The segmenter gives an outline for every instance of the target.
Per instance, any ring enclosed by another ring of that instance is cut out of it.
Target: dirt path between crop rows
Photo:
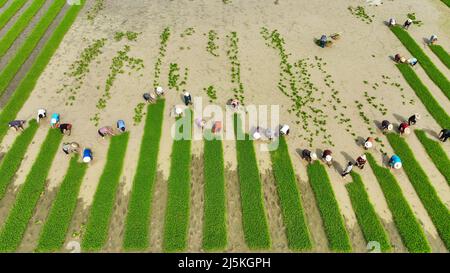
[[[164,228],[165,211],[167,200],[167,180],[165,180],[162,171],[157,171],[156,177],[154,186],[153,195],[150,213],[151,213],[150,220],[151,218],[150,229],[150,252],[162,252],[162,247]]]
[[[192,252],[198,252],[202,251],[203,228],[204,218],[204,185],[203,166],[204,160],[203,155],[198,156],[193,154],[191,161],[191,180],[190,182],[191,186],[190,197],[190,217],[188,230],[187,251]],[[201,146],[202,142],[198,142],[193,144],[194,145]]]
[[[4,38],[3,37],[16,22],[19,17],[23,14],[25,10],[27,10],[33,1],[27,1],[22,8],[18,11],[14,15],[8,22],[0,31],[0,39]],[[0,11],[0,15],[2,12],[3,11]]]
[[[19,84],[26,75],[38,56],[44,46],[52,35],[54,30],[58,26],[65,15],[70,6],[69,5],[65,5],[50,26],[30,55],[13,79],[4,93],[0,98],[0,108],[5,106]],[[20,45],[15,43],[12,48],[10,48],[9,52],[15,52]],[[1,61],[12,58],[13,53],[8,56],[8,52]],[[6,64],[0,64],[0,69],[3,69]],[[27,28],[24,33],[26,33],[31,30]]]

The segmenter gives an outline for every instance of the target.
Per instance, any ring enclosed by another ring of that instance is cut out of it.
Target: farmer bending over
[[[71,135],[72,126],[73,125],[68,123],[64,123],[60,125],[59,124],[59,128],[62,134],[69,136]]]
[[[442,129],[439,134],[439,140],[443,141],[441,142],[446,142],[447,140],[450,136],[450,130],[448,129]]]
[[[24,130],[23,125],[27,122],[24,120],[16,120],[9,122],[9,124],[8,124],[10,128],[14,128],[17,132],[19,129],[23,131]]]
[[[41,119],[46,118],[47,116],[47,111],[44,109],[39,109],[37,113],[37,122],[39,123]]]
[[[104,140],[105,136],[114,136],[115,134],[113,128],[109,126],[107,126],[100,128],[98,131],[99,134]]]

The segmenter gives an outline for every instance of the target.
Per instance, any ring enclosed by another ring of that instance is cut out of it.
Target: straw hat
[[[331,162],[332,158],[331,155],[327,155],[325,158],[325,159],[327,162]]]
[[[401,162],[398,162],[394,163],[394,168],[397,169],[401,169],[402,167],[402,163]]]
[[[361,158],[366,161],[367,159],[366,155],[364,154],[360,156],[362,157]]]
[[[310,156],[311,158],[311,160],[317,160],[317,154],[315,152],[311,152]]]
[[[414,114],[417,120],[419,120],[421,117],[419,113],[416,113]]]
[[[86,157],[83,158],[83,162],[85,163],[89,163],[91,161],[91,157],[86,156]]]
[[[163,88],[161,86],[157,86],[159,87],[156,87],[156,92],[158,93],[162,93],[163,92]]]
[[[372,148],[373,145],[372,142],[368,141],[367,140],[364,144],[365,148]]]

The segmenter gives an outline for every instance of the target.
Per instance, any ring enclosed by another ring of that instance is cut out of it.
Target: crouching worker
[[[326,35],[322,35],[319,41],[319,43],[320,47],[324,48],[326,46],[327,42],[327,37]]]
[[[154,94],[148,93],[144,93],[143,96],[144,100],[148,103],[154,103],[156,100],[156,96]]]
[[[363,169],[367,161],[366,155],[364,154],[362,155],[356,159],[356,166],[360,168],[361,169]]]
[[[396,155],[394,155],[390,158],[389,162],[389,166],[392,170],[392,168],[397,169],[401,169],[402,167],[402,163],[400,157]]]
[[[446,142],[447,140],[450,136],[450,130],[448,129],[442,129],[439,134],[439,140],[443,142]]]
[[[87,148],[85,150],[84,148],[83,155],[83,161],[84,163],[88,163],[92,161],[93,160],[92,151],[91,149]]]
[[[353,168],[353,164],[352,162],[348,162],[347,166],[346,167],[341,174],[342,178],[344,178],[349,174],[350,174]]]
[[[387,120],[383,120],[381,126],[381,130],[382,128],[383,133],[385,133],[389,132],[393,130],[393,125]]]
[[[408,125],[411,126],[411,125],[415,125],[420,118],[420,115],[417,113],[415,114],[410,117],[409,117],[408,121]]]
[[[192,98],[189,92],[184,92],[184,102],[186,106],[187,106],[191,104],[192,104]]]
[[[162,87],[161,86],[157,86],[159,87],[156,87],[155,92],[157,96],[162,96],[164,95],[164,91]]]
[[[407,60],[408,64],[412,65],[410,66],[415,66],[418,62],[419,61],[415,58],[411,58]]]
[[[410,134],[410,130],[409,125],[407,122],[403,122],[400,124],[398,129],[401,135],[408,135]]]
[[[430,45],[434,45],[437,41],[438,40],[437,35],[434,35],[434,34],[430,37],[429,42]]]
[[[54,113],[54,115],[53,113],[50,121],[50,124],[52,128],[57,128],[59,125],[60,119],[60,115],[58,113]]]
[[[405,63],[407,61],[405,57],[401,56],[400,54],[396,54],[394,57],[395,62],[400,63]]]
[[[374,139],[371,137],[369,137],[365,140],[364,145],[365,150],[371,149],[373,147]]]
[[[99,134],[104,140],[105,136],[114,136],[115,134],[113,128],[109,126],[107,126],[100,128],[98,131]]]
[[[59,124],[59,128],[62,134],[69,136],[71,135],[72,126],[73,125],[68,123],[64,123],[60,125]]]
[[[332,164],[332,151],[330,150],[325,150],[322,155],[322,159],[324,160],[328,167],[330,167]]]
[[[118,120],[117,123],[117,128],[120,132],[124,133],[126,131],[125,122],[122,120]]]
[[[63,143],[62,150],[63,150],[65,154],[78,153],[79,151],[79,147],[80,147],[78,143],[74,142],[70,143]]]
[[[394,18],[390,18],[388,22],[388,26],[390,27],[394,27],[396,24],[396,20]]]
[[[289,126],[285,124],[286,125],[282,125],[280,129],[280,135],[284,136],[288,136],[290,132],[290,130]]]
[[[41,119],[43,119],[47,117],[47,111],[44,109],[39,109],[37,113],[37,122],[39,123]]]
[[[409,29],[409,28],[413,22],[412,20],[408,18],[404,23],[403,28],[405,29]]]
[[[23,132],[24,128],[23,127],[26,122],[25,120],[15,120],[13,121],[12,121],[8,123],[9,127],[9,128],[13,128],[17,131],[22,130]]]
[[[309,164],[310,163],[313,161],[317,160],[317,154],[307,149],[304,149],[302,152],[302,159],[306,160]]]

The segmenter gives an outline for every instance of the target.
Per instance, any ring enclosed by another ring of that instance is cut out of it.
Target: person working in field
[[[406,61],[406,58],[397,53],[394,57],[395,62],[400,63],[406,63],[407,59]]]
[[[104,139],[107,136],[114,136],[115,134],[113,128],[109,126],[107,126],[100,128],[98,131],[99,135]]]
[[[59,125],[60,119],[60,115],[58,113],[54,113],[54,115],[53,113],[50,121],[50,124],[52,128],[57,128]]]
[[[252,136],[254,140],[258,140],[261,139],[262,135],[261,137],[260,129],[259,125],[254,131]]]
[[[405,29],[409,29],[409,28],[413,22],[412,20],[408,18],[404,23],[403,28]]]
[[[65,154],[78,153],[79,151],[80,145],[78,143],[74,142],[70,143],[63,143],[62,149]]]
[[[366,155],[364,154],[360,156],[356,159],[356,166],[360,168],[361,169],[363,169],[367,161]]]
[[[385,133],[389,132],[393,130],[393,125],[387,120],[383,120],[381,126],[381,131],[382,129],[383,133]]]
[[[396,24],[396,20],[394,18],[390,18],[388,22],[388,26],[390,27],[394,27]]]
[[[332,155],[332,151],[328,149],[326,150],[324,150],[322,155],[322,159],[324,160],[328,167],[330,167],[332,164],[332,159],[333,161]]]
[[[397,169],[401,169],[402,167],[402,163],[400,157],[396,155],[394,155],[390,158],[389,162],[389,166],[392,170],[392,168]]]
[[[353,168],[353,164],[352,162],[348,162],[347,166],[346,167],[341,174],[342,178],[344,178],[349,174],[350,174]]]
[[[437,42],[438,38],[437,35],[433,34],[430,38],[429,40],[429,44],[432,45],[433,45]]]
[[[156,87],[155,92],[157,96],[162,96],[164,95],[164,91],[162,87],[161,86],[157,86],[159,87]]]
[[[13,121],[12,121],[8,123],[9,127],[9,128],[13,128],[17,131],[22,130],[23,132],[24,128],[23,127],[26,122],[25,120],[15,120]]]
[[[68,123],[64,123],[59,125],[59,128],[62,134],[69,136],[71,135],[72,126],[73,125]]]
[[[156,102],[156,96],[154,94],[148,93],[144,93],[143,96],[144,100],[148,103],[152,103]]]
[[[290,128],[289,126],[285,124],[284,126],[283,124],[280,128],[280,135],[284,136],[288,136],[290,132]]]
[[[83,155],[83,161],[84,163],[88,163],[92,161],[93,159],[93,157],[92,150],[88,148],[86,148],[85,150],[84,148]]]
[[[47,111],[44,109],[39,109],[37,113],[37,122],[39,123],[41,119],[43,119],[47,117]]]
[[[374,143],[374,139],[371,137],[369,137],[365,140],[364,144],[364,148],[367,150],[372,148]]]
[[[410,117],[409,117],[408,121],[408,125],[410,126],[415,125],[420,118],[421,118],[420,114],[416,113],[415,114]]]
[[[319,41],[319,43],[320,47],[324,48],[327,44],[327,37],[326,35],[322,35]]]
[[[439,134],[439,140],[443,142],[446,142],[447,140],[450,136],[450,130],[445,128],[441,130]]]
[[[195,121],[195,124],[200,128],[202,129],[200,130],[204,130],[205,124],[206,126],[206,122],[205,120],[201,118],[197,118]]]
[[[120,132],[124,133],[126,131],[125,122],[122,120],[118,120],[117,123],[117,128]]]
[[[408,135],[410,134],[410,130],[409,125],[407,122],[403,122],[400,124],[398,129],[401,135]]]
[[[418,62],[419,61],[415,58],[411,58],[407,60],[407,63],[412,66],[414,67]]]
[[[313,161],[317,160],[317,154],[307,149],[304,149],[302,152],[302,159],[306,160],[309,164],[310,163]]]
[[[189,92],[184,92],[183,98],[184,96],[184,102],[187,107],[189,105],[192,104],[192,98]]]

